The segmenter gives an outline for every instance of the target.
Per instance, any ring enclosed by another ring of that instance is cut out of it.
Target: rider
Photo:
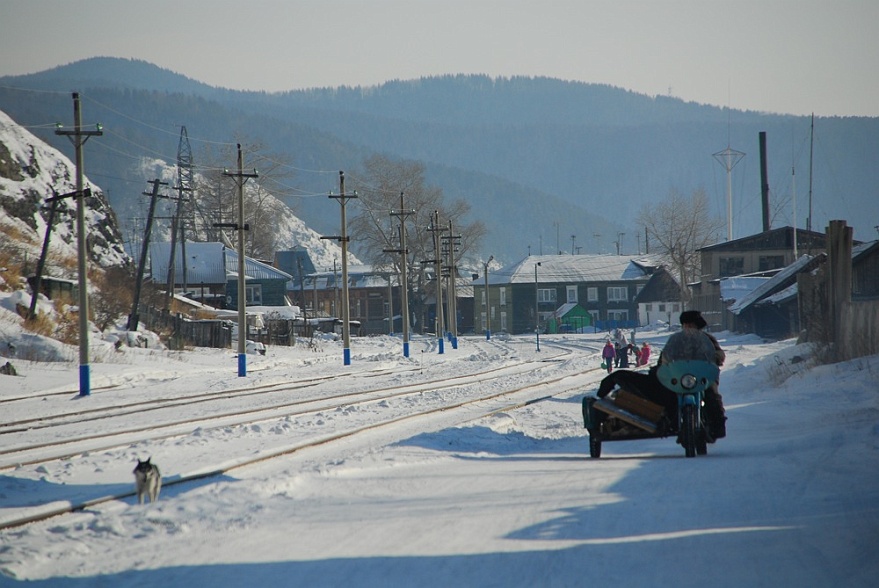
[[[705,410],[706,422],[711,437],[717,439],[725,437],[726,433],[725,423],[727,419],[721,396],[718,388],[719,382],[715,382],[705,390]],[[693,329],[699,331],[710,339],[715,350],[714,357],[714,363],[720,367],[724,364],[726,355],[716,338],[703,330],[707,323],[698,310],[683,311],[679,318],[684,329]]]

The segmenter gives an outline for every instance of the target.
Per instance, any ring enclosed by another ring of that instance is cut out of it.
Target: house
[[[577,303],[572,302],[561,305],[554,313],[552,317],[548,320],[547,327],[547,332],[553,334],[557,333],[584,332],[585,328],[593,326],[593,320],[592,315]]]
[[[489,274],[487,289],[484,276],[473,279],[474,297],[474,323],[479,330],[506,331],[514,334],[533,332],[537,323],[542,330],[561,305],[567,303],[577,303],[591,315],[593,326],[603,329],[638,326],[638,310],[635,297],[657,267],[655,259],[647,256],[579,255],[532,255]]]
[[[879,241],[868,242],[853,247],[852,256],[852,299],[872,299],[879,298]]]
[[[640,325],[649,325],[662,321],[668,324],[672,324],[677,322],[679,314],[683,309],[681,286],[674,276],[663,267],[659,267],[652,274],[645,285],[635,298],[638,309],[638,320]]]
[[[402,320],[399,313],[402,306],[399,283],[396,273],[385,270],[377,270],[369,265],[350,265],[347,270],[349,307],[349,320],[360,324],[360,333],[365,335],[374,334],[385,334],[402,331]],[[343,289],[341,272],[323,272],[306,274],[303,286],[307,314],[317,312],[326,316],[340,317]],[[393,309],[394,323],[389,326],[389,317]]]
[[[798,303],[797,278],[799,274],[813,272],[826,261],[826,253],[820,253],[816,255],[804,255],[788,266],[779,271],[770,278],[766,278],[753,289],[734,301],[727,309],[734,318],[731,329],[741,332],[752,332],[762,337],[779,339],[796,335],[800,330],[800,316]]]
[[[183,292],[188,296],[217,308],[238,309],[238,256],[236,250],[217,242],[197,243],[185,243],[185,248],[178,245],[175,249],[174,278],[174,292]],[[245,293],[247,306],[288,306],[289,302],[286,297],[287,283],[292,279],[289,274],[266,264],[245,256]],[[170,255],[170,243],[150,243],[149,251],[150,271],[153,281],[159,284],[167,284]]]
[[[303,285],[306,276],[315,272],[315,266],[307,250],[303,248],[298,247],[295,249],[275,252],[273,262],[273,266],[290,275],[292,280],[288,284],[288,291],[293,295],[290,299],[295,299],[299,294]]]
[[[727,311],[721,295],[721,279],[744,275],[772,277],[781,269],[789,266],[804,254],[813,256],[826,251],[827,237],[822,233],[786,226],[705,247],[699,250],[701,262],[701,281],[689,285],[691,297],[687,307],[700,310],[712,329],[734,329],[734,319]]]

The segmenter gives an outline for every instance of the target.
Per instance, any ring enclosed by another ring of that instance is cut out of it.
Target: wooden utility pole
[[[138,266],[132,310],[129,316],[127,327],[127,331],[136,331],[139,323],[139,315],[138,311],[143,279],[151,233],[159,187],[161,185],[169,185],[157,178],[151,182],[153,186],[152,192],[143,192],[143,195],[150,196],[150,203],[145,231],[140,258]]]
[[[85,228],[85,204],[83,145],[92,136],[99,136],[103,134],[101,124],[96,125],[96,131],[82,131],[82,119],[79,93],[75,91],[72,95],[74,106],[74,131],[56,130],[54,134],[68,136],[75,148],[77,211],[76,225],[77,229],[79,308],[79,354],[80,368],[79,372],[80,390],[80,396],[89,396],[90,390],[89,346],[88,342],[89,328],[89,308],[87,286],[87,242]]]
[[[249,226],[244,223],[244,185],[249,178],[257,178],[258,174],[255,169],[250,173],[243,173],[243,156],[240,142],[237,146],[237,172],[231,172],[224,170],[223,175],[234,179],[238,189],[238,222],[234,224],[237,232],[238,278],[237,283],[238,331],[238,377],[246,377],[246,347],[247,329],[245,308],[246,304],[244,231],[249,230]]]

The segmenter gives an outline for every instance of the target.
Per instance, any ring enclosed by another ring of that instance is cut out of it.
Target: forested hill
[[[288,182],[299,196],[286,199],[298,215],[317,231],[331,234],[338,229],[338,207],[318,196],[336,188],[338,169],[356,173],[365,157],[377,152],[398,159],[423,161],[429,182],[443,188],[448,198],[465,198],[490,231],[481,250],[508,262],[537,251],[570,250],[572,234],[584,252],[612,251],[619,232],[625,233],[624,254],[637,250],[635,218],[642,204],[661,199],[673,189],[686,194],[703,187],[719,216],[726,217],[727,171],[711,156],[729,146],[748,154],[731,172],[735,237],[761,230],[758,133],[767,131],[772,226],[792,224],[792,166],[796,166],[797,224],[802,227],[808,214],[810,118],[740,111],[686,102],[673,97],[652,97],[609,86],[524,77],[496,79],[477,75],[453,75],[387,83],[372,88],[325,88],[280,93],[242,92],[213,88],[141,61],[97,57],[28,76],[0,79],[0,104],[15,120],[26,126],[71,120],[70,89],[77,89],[92,100],[84,102],[85,116],[113,131],[88,146],[87,165],[96,182],[103,179],[121,219],[134,215],[146,177],[132,177],[131,165],[136,154],[175,160],[180,125],[186,125],[198,163],[200,148],[210,149],[211,142],[255,141],[291,158],[297,174]],[[844,218],[855,227],[855,238],[872,239],[879,221],[879,167],[874,164],[879,147],[879,118],[816,118],[813,148],[813,229],[822,230],[829,219]],[[48,130],[39,135],[67,152],[68,147]],[[21,87],[51,92],[25,92]]]

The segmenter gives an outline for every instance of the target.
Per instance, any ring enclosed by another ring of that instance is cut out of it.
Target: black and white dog
[[[145,495],[148,495],[151,503],[157,501],[161,488],[161,475],[158,466],[151,463],[151,457],[144,461],[138,459],[138,463],[136,467],[133,471],[135,478],[135,482],[138,500],[141,505],[145,500]]]

